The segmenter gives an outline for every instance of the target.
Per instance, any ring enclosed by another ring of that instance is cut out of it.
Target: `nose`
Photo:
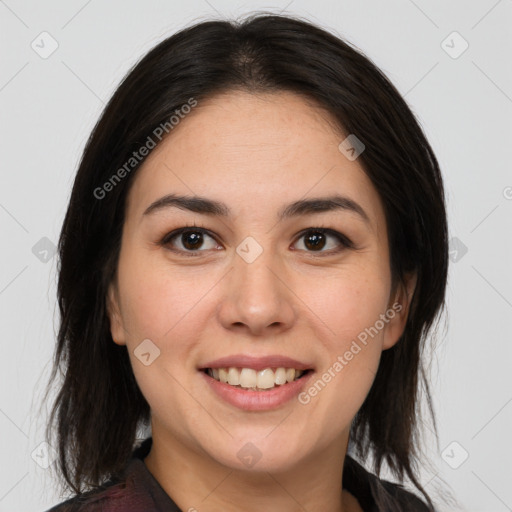
[[[222,298],[217,312],[219,320],[226,329],[256,336],[275,335],[291,328],[296,318],[297,310],[294,306],[294,295],[284,273],[272,258],[264,252],[254,262],[248,263],[238,256],[235,257],[234,267],[227,275]]]

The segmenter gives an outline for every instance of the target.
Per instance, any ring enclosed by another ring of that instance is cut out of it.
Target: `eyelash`
[[[336,254],[345,249],[353,249],[354,245],[352,241],[344,235],[333,229],[321,227],[317,227],[313,228],[308,228],[300,232],[295,240],[294,244],[309,233],[319,233],[332,236],[337,239],[342,246],[341,248],[333,249],[326,251],[305,251],[307,252],[321,257]],[[180,235],[188,232],[206,234],[218,243],[215,237],[206,229],[199,226],[185,226],[168,233],[160,240],[159,244],[167,248],[171,251],[187,257],[197,257],[202,255],[200,254],[206,250],[200,250],[194,251],[188,250],[174,249],[169,247],[171,241]]]

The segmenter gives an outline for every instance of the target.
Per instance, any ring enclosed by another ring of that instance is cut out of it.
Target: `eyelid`
[[[164,244],[170,242],[168,241],[183,233],[188,231],[195,232],[199,232],[203,234],[206,234],[211,237],[215,238],[208,230],[199,226],[184,226],[171,231],[165,234],[161,241]]]

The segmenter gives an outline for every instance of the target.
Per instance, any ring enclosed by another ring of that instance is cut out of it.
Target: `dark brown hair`
[[[417,479],[420,446],[418,438],[419,401],[422,383],[433,420],[434,416],[428,383],[421,361],[427,338],[444,305],[448,261],[447,224],[442,178],[436,157],[410,108],[384,74],[355,47],[325,30],[298,18],[260,13],[239,21],[206,21],[179,31],[156,46],[130,70],[105,108],[86,145],[73,186],[59,241],[58,296],[60,323],[50,384],[59,370],[63,377],[52,409],[47,432],[55,433],[59,468],[64,484],[77,493],[102,483],[122,469],[130,457],[138,429],[149,424],[150,411],[134,377],[126,347],[112,342],[107,314],[107,289],[116,271],[128,191],[141,162],[111,189],[106,197],[100,199],[94,192],[111,178],[154,131],[192,97],[197,101],[236,89],[254,93],[291,91],[313,100],[329,112],[344,132],[356,135],[366,147],[358,159],[380,196],[385,207],[393,284],[400,283],[409,272],[417,272],[417,281],[404,333],[398,343],[383,353],[376,378],[352,425],[350,440],[361,459],[371,453],[377,475],[384,460],[400,482],[407,476],[423,494],[431,508],[433,503]]]

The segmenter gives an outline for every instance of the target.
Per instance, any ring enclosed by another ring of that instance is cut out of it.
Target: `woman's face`
[[[111,289],[111,330],[114,341],[127,346],[136,379],[152,410],[153,435],[225,466],[241,469],[285,470],[313,457],[346,449],[350,424],[372,385],[382,351],[392,346],[402,333],[406,317],[407,293],[392,294],[386,222],[379,195],[357,161],[349,159],[337,146],[346,138],[335,131],[326,114],[292,93],[253,95],[237,91],[202,102],[172,130],[171,135],[154,149],[136,175],[128,197],[117,278]],[[207,374],[207,368],[215,368],[219,379],[226,379],[223,369],[232,367],[226,384]],[[188,198],[189,202],[159,202],[166,195]],[[309,371],[292,383],[282,382],[293,377],[292,369]],[[189,232],[167,236],[186,226]]]

